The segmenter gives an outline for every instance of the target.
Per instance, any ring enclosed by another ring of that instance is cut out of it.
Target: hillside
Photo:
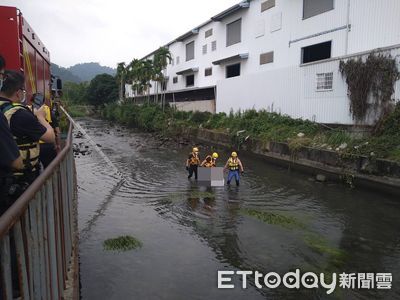
[[[51,73],[55,76],[56,76],[60,77],[63,81],[64,82],[72,82],[77,83],[82,82],[82,79],[79,77],[75,75],[67,69],[57,65],[57,64],[52,63],[51,66]]]
[[[102,66],[98,63],[90,62],[92,63],[89,63],[77,64],[73,66],[68,68],[69,71],[80,78],[84,81],[89,81],[93,79],[96,75],[103,74],[115,75],[115,70],[109,67]]]
[[[61,78],[65,82],[73,82],[77,83],[85,81],[89,81],[95,77],[96,75],[106,73],[106,74],[115,75],[116,70],[110,67],[102,66],[98,63],[90,62],[92,63],[85,63],[77,64],[68,68],[61,67],[56,64],[52,63],[52,74]]]

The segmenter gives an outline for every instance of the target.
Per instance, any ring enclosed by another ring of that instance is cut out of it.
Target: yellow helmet
[[[233,157],[237,157],[237,153],[236,152],[232,152],[231,156]]]
[[[199,149],[196,147],[194,147],[192,151],[195,152],[199,152]]]
[[[219,157],[218,153],[214,152],[212,155],[213,158],[215,159]]]

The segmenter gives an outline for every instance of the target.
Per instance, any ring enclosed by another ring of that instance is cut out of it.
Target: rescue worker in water
[[[212,167],[216,167],[216,161],[219,156],[218,157],[218,153],[215,152],[211,155],[206,156],[205,160],[201,163],[201,167],[211,168]]]
[[[200,164],[199,153],[199,149],[196,147],[194,147],[189,155],[188,159],[186,161],[186,169],[189,173],[188,178],[189,179],[193,176],[193,172],[195,174],[195,178],[197,181],[198,177],[198,167]]]
[[[227,181],[228,186],[233,177],[235,178],[236,184],[238,187],[239,185],[240,177],[239,172],[244,173],[244,169],[242,164],[236,152],[232,152],[231,156],[228,160],[224,167],[224,169],[229,169]]]

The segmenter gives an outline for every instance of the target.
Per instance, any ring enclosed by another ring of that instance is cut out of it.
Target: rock
[[[372,153],[371,151],[370,156],[375,156],[376,155],[373,151]]]
[[[334,149],[330,146],[326,149],[329,150],[330,150],[330,151]]]
[[[301,132],[297,134],[297,137],[301,138],[305,137],[305,134]]]
[[[342,143],[338,148],[341,150],[343,150],[347,148],[348,147],[347,143]]]
[[[97,145],[96,143],[97,147],[102,147],[102,145],[98,144]]]
[[[322,174],[317,174],[316,177],[316,181],[319,182],[326,182],[326,176]]]

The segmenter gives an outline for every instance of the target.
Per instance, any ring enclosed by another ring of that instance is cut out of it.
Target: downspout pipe
[[[346,30],[345,47],[345,55],[348,55],[348,51],[349,37],[349,33],[351,28],[350,23],[350,14],[351,0],[347,0],[347,8],[346,25]]]

